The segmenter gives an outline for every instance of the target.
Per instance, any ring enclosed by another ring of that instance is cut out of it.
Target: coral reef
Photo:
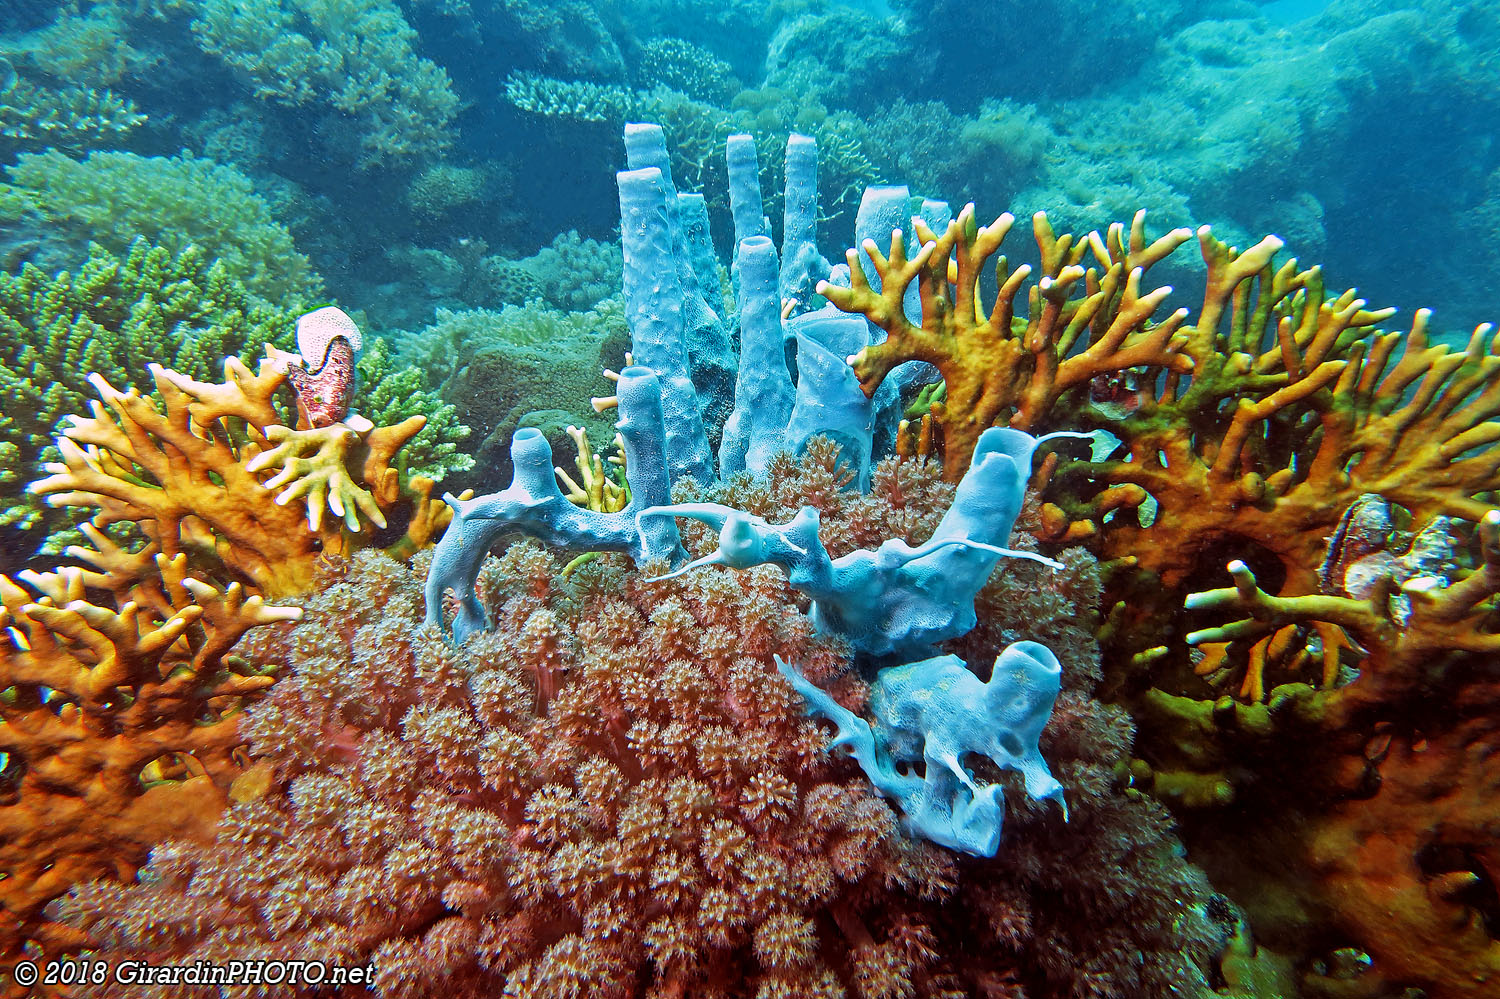
[[[418,627],[420,574],[369,552],[328,569],[302,623],[288,632],[259,632],[246,647],[287,674],[245,726],[274,776],[265,794],[230,809],[216,844],[165,843],[141,883],[83,888],[60,907],[71,923],[93,934],[108,959],[186,960],[279,955],[372,964],[382,996],[429,994],[435,983],[455,995],[555,995],[586,988],[601,995],[676,994],[750,996],[770,990],[868,996],[998,994],[1151,996],[1203,986],[1195,965],[1216,942],[1200,880],[1174,855],[1161,810],[1109,778],[1129,739],[1128,722],[1075,687],[1064,692],[1043,745],[1069,795],[1072,821],[1017,808],[1007,850],[993,861],[956,863],[950,854],[904,840],[857,770],[818,749],[824,739],[772,665],[772,655],[792,655],[846,699],[863,696],[837,646],[813,637],[777,573],[709,573],[653,584],[605,559],[588,563],[563,581],[551,556],[523,542],[481,574],[494,630],[453,649]],[[889,471],[871,502],[933,509],[947,490],[933,475]],[[797,506],[824,494],[825,469],[785,461],[779,479],[758,487]],[[981,939],[983,950],[956,950],[958,939]]]
[[[1208,281],[1199,315],[1151,316],[1166,291],[1140,294],[1143,272],[1188,238],[1182,230],[1149,242],[1141,220],[1075,241],[1038,225],[1044,272],[1026,321],[1009,314],[1023,271],[1001,271],[997,310],[987,318],[975,311],[972,275],[992,236],[961,218],[909,261],[898,243],[888,259],[867,243],[884,288],[825,288],[831,302],[858,308],[893,335],[850,360],[857,372],[879,378],[890,359],[931,360],[945,376],[946,395],[930,409],[946,440],[957,420],[999,418],[1040,430],[1064,421],[1097,430],[1090,459],[1052,465],[1036,528],[1052,544],[1086,541],[1111,566],[1103,639],[1120,668],[1107,681],[1135,713],[1142,730],[1136,779],[1182,810],[1193,845],[1218,884],[1247,906],[1256,937],[1306,967],[1305,994],[1320,994],[1339,973],[1328,931],[1358,942],[1363,994],[1410,984],[1433,996],[1465,997],[1491,974],[1496,946],[1488,926],[1489,858],[1475,843],[1490,811],[1467,796],[1490,777],[1486,657],[1494,655],[1493,496],[1497,488],[1500,340],[1482,326],[1462,348],[1431,343],[1423,310],[1406,334],[1380,331],[1391,310],[1370,310],[1354,292],[1326,292],[1320,269],[1274,260],[1281,241],[1271,237],[1241,252],[1199,230]],[[1449,783],[1452,798],[1432,788],[1428,814],[1383,828],[1397,802],[1422,794],[1422,779]],[[924,328],[906,318],[902,292],[920,280]],[[1236,587],[1192,597],[1230,559]],[[1276,843],[1277,865],[1253,864],[1261,837]],[[1215,611],[1250,615],[1239,623],[1215,622]],[[1454,934],[1445,928],[1467,919],[1472,930]],[[1106,270],[1082,268],[1086,251]]]
[[[1080,425],[1096,433],[1086,461],[1048,462],[1045,501],[1036,509],[1036,531],[1052,544],[1088,543],[1110,566],[1104,641],[1120,667],[1107,680],[1143,725],[1135,779],[1184,811],[1191,841],[1218,883],[1247,905],[1255,935],[1307,971],[1298,989],[1322,995],[1343,972],[1328,933],[1357,941],[1361,996],[1412,984],[1430,995],[1467,997],[1494,972],[1489,855],[1475,844],[1490,817],[1470,791],[1489,782],[1486,657],[1494,655],[1493,497],[1500,484],[1495,427],[1500,340],[1484,325],[1462,347],[1432,343],[1423,309],[1405,334],[1378,329],[1394,310],[1368,309],[1355,292],[1327,292],[1320,269],[1275,260],[1282,241],[1272,236],[1240,252],[1201,228],[1197,238],[1207,274],[1200,311],[1154,315],[1171,289],[1143,292],[1145,274],[1190,237],[1186,229],[1149,240],[1142,215],[1103,234],[1057,237],[1042,215],[1033,220],[1042,264],[1024,318],[1015,309],[1030,268],[999,265],[995,306],[980,310],[976,276],[1011,222],[977,228],[969,208],[942,233],[915,223],[922,250],[908,259],[900,232],[887,255],[871,240],[862,244],[878,283],[867,279],[858,250],[849,251],[850,286],[819,285],[832,304],[863,314],[889,336],[848,358],[869,393],[902,361],[929,361],[943,377],[943,390],[924,394],[923,443],[942,445],[947,475],[964,470],[952,444],[995,421],[1033,430]],[[1381,829],[1398,803],[1422,794],[1421,779],[1450,782],[1451,797],[1431,788],[1432,812]],[[1230,558],[1236,587],[1191,596]],[[1260,836],[1273,840],[1280,859],[1272,869],[1253,862]],[[1237,623],[1215,623],[1215,611],[1249,615]],[[916,284],[921,313],[913,318],[908,293]]]
[[[601,390],[599,371],[618,366],[630,344],[620,304],[616,299],[603,301],[587,311],[564,313],[534,303],[495,310],[438,311],[434,322],[401,344],[441,397],[454,407],[454,417],[472,430],[474,471],[454,481],[486,492],[507,482],[511,471],[508,442],[519,428],[540,429],[559,454],[572,448],[566,426],[580,425],[596,440],[612,440],[612,423],[589,408],[587,400]]]
[[[204,51],[221,59],[249,82],[257,98],[295,107],[320,107],[332,134],[346,133],[343,122],[356,121],[349,149],[329,142],[326,149],[366,169],[387,161],[432,156],[452,142],[450,124],[460,104],[445,70],[414,52],[416,36],[397,5],[386,0],[196,0],[192,32]]]
[[[1000,259],[995,302],[986,314],[980,303],[978,281],[1015,220],[1006,213],[989,226],[977,226],[971,204],[938,235],[921,219],[912,220],[922,249],[908,259],[902,234],[897,232],[886,253],[870,238],[847,254],[850,284],[846,289],[821,281],[816,290],[841,310],[861,313],[888,335],[849,358],[862,389],[871,397],[894,367],[912,360],[932,364],[943,378],[946,399],[932,406],[933,424],[941,431],[946,475],[956,480],[966,468],[981,433],[998,422],[1026,431],[1043,425],[1060,396],[1100,379],[1142,365],[1185,373],[1193,362],[1177,353],[1184,340],[1175,333],[1187,315],[1184,309],[1159,324],[1149,321],[1171,288],[1141,293],[1143,271],[1187,239],[1187,230],[1176,230],[1146,245],[1142,216],[1135,219],[1128,246],[1119,227],[1112,229],[1108,246],[1095,234],[1090,241],[1055,235],[1042,212],[1033,217],[1033,229],[1041,255],[1039,279],[1028,295],[1029,315],[1018,316],[1017,300],[1032,268],[1026,264],[1011,270]],[[904,301],[914,281],[920,293],[920,320],[908,318]],[[1218,300],[1204,306],[1210,321],[1235,282],[1227,289],[1213,288]],[[1102,273],[1079,266],[1089,249],[1105,268]],[[869,257],[879,281],[871,282],[860,262],[860,250]]]
[[[188,557],[125,551],[93,528],[84,528],[95,548],[84,556],[88,568],[23,574],[15,581],[0,575],[0,678],[0,754],[5,762],[0,777],[0,870],[0,960],[67,953],[86,943],[81,935],[44,915],[45,905],[73,886],[104,877],[128,880],[158,842],[171,837],[209,835],[245,760],[238,722],[242,707],[272,684],[271,670],[230,651],[250,628],[297,618],[299,609],[269,605],[236,582],[225,586],[188,568]]]
[[[377,428],[367,420],[298,430],[283,425],[272,400],[287,376],[269,359],[254,372],[232,357],[224,362],[224,383],[207,383],[155,365],[151,368],[159,404],[135,390],[121,391],[96,374],[89,379],[103,404],[94,402],[92,417],[73,416],[57,443],[61,458],[30,489],[51,504],[97,510],[91,523],[100,530],[117,523],[137,524],[151,548],[170,560],[182,555],[274,600],[306,590],[317,559],[360,548],[363,526],[388,527],[387,514],[400,509],[409,515],[404,534],[395,539],[396,549],[410,551],[424,546],[446,521],[446,511],[429,498],[432,480],[406,477],[392,463],[403,445],[420,431],[426,419],[415,415],[394,426]],[[335,516],[325,523],[324,508]]]
[[[400,365],[383,339],[375,339],[357,362],[358,381],[365,388],[358,397],[360,413],[377,426],[397,425],[414,416],[422,416],[425,421],[421,431],[403,446],[402,455],[406,472],[438,482],[450,474],[463,473],[475,465],[474,457],[460,449],[471,434],[471,428],[458,420],[456,405],[445,402],[442,395],[425,387],[424,373],[420,368]]]
[[[247,763],[238,712],[272,683],[274,665],[232,650],[250,628],[297,619],[300,609],[270,604],[305,593],[322,560],[372,544],[405,556],[428,543],[447,521],[447,508],[429,499],[432,483],[391,466],[400,448],[422,428],[422,416],[380,429],[358,419],[296,430],[281,425],[273,397],[286,375],[268,360],[254,373],[230,356],[223,383],[208,383],[153,365],[159,405],[136,391],[120,392],[97,373],[89,379],[100,398],[91,417],[73,416],[57,445],[61,457],[31,489],[54,505],[96,509],[81,531],[87,543],[66,550],[74,566],[0,577],[0,791],[0,906],[0,946],[7,957],[55,955],[79,949],[86,940],[42,914],[48,902],[75,884],[100,877],[130,878],[154,844],[173,837],[207,835]],[[106,531],[121,523],[131,526],[122,543]],[[322,523],[324,504],[343,522]]]
[[[152,358],[192,378],[210,379],[227,355],[250,361],[267,344],[290,346],[295,301],[276,309],[253,300],[225,265],[194,246],[178,252],[137,239],[121,257],[96,245],[78,270],[50,276],[29,263],[16,274],[0,274],[0,387],[9,403],[0,441],[13,450],[8,465],[25,483],[41,476],[41,463],[56,458],[50,446],[64,416],[84,411],[93,392],[85,379],[94,372],[123,389],[136,383],[142,358]],[[19,495],[0,514],[0,521],[49,535],[64,528],[66,519]],[[44,543],[56,550],[62,535]]]
[[[146,116],[138,112],[132,102],[110,91],[76,86],[55,90],[18,80],[5,87],[0,84],[0,156],[8,159],[11,152],[44,148],[58,148],[71,151],[85,150],[113,143],[123,138],[146,122]]]
[[[76,241],[78,251],[93,242],[114,253],[124,253],[134,239],[143,237],[176,253],[196,246],[210,258],[223,261],[229,273],[257,297],[294,306],[318,295],[321,287],[305,256],[297,251],[287,228],[274,220],[266,202],[254,192],[248,179],[234,168],[191,157],[146,157],[124,152],[95,152],[77,162],[58,152],[23,154],[10,170],[10,184],[0,185],[0,221],[45,225],[49,243]]]

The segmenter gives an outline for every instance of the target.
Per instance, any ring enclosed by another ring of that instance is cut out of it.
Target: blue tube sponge
[[[617,176],[621,209],[624,294],[635,362],[657,372],[661,380],[661,401],[672,480],[685,475],[702,482],[714,479],[712,457],[689,364],[684,312],[691,300],[682,287],[669,217],[675,216],[676,199],[657,167],[620,172]]]
[[[740,360],[734,394],[734,408],[726,422],[719,453],[720,477],[724,478],[743,470],[764,476],[773,455],[791,445],[784,439],[796,392],[785,362],[783,327],[777,295],[778,257],[772,240],[762,234],[742,240],[738,253],[742,294]]]
[[[779,295],[782,300],[792,300],[800,307],[794,311],[808,311],[815,296],[814,287],[827,276],[831,267],[816,246],[818,154],[816,140],[808,136],[794,134],[789,137],[785,155],[785,187],[781,277]]]
[[[1028,641],[1009,645],[995,661],[990,680],[984,683],[955,656],[936,657],[881,670],[871,689],[870,704],[873,724],[845,709],[778,656],[776,666],[808,703],[809,714],[835,721],[837,733],[829,748],[847,747],[878,791],[899,803],[906,832],[950,848],[983,857],[995,856],[1001,838],[1004,809],[1003,791],[998,784],[980,784],[963,764],[972,753],[988,757],[997,767],[1021,772],[1028,796],[1035,800],[1057,800],[1068,816],[1062,785],[1053,777],[1037,743],[1060,689],[1061,665],[1048,647]],[[924,764],[920,776],[912,764]]]
[[[699,195],[679,196],[673,181],[664,133],[659,125],[632,123],[625,125],[624,138],[629,171],[618,176],[649,169],[658,169],[662,201],[661,208],[670,238],[668,254],[653,262],[675,269],[682,344],[708,437],[716,439],[729,410],[728,401],[734,377],[734,358],[728,329],[717,311],[722,308],[722,292],[713,292],[704,285],[701,270],[712,270],[712,288],[718,288],[717,265],[713,260],[706,211]],[[627,307],[632,306],[630,278],[632,249],[625,214],[625,189],[621,187],[622,237],[625,258]],[[637,361],[655,367],[637,352]],[[627,314],[634,335],[636,326]]]
[[[834,353],[806,334],[798,333],[797,369],[798,373],[794,406],[780,442],[780,447],[799,454],[813,436],[822,435],[835,441],[841,446],[841,456],[855,475],[855,486],[862,492],[868,490],[874,430],[874,406],[861,388],[844,353]]]
[[[441,627],[443,595],[451,589],[460,603],[452,628],[454,641],[461,643],[471,634],[489,626],[475,587],[480,567],[493,542],[505,532],[522,532],[560,549],[627,552],[638,562],[660,557],[674,564],[685,557],[674,522],[639,520],[638,511],[670,499],[670,478],[666,460],[659,380],[654,371],[635,365],[622,371],[617,387],[620,418],[616,424],[624,444],[631,503],[619,513],[601,513],[576,506],[561,493],[555,478],[552,451],[543,433],[531,427],[517,430],[510,447],[515,470],[510,486],[500,492],[471,499],[460,499],[448,493],[443,499],[454,509],[454,518],[436,547],[425,586],[426,623]]]
[[[957,488],[954,501],[930,540],[916,547],[892,538],[873,550],[861,549],[832,560],[818,535],[818,510],[806,506],[786,525],[772,525],[756,516],[715,503],[663,505],[642,509],[639,518],[683,517],[709,524],[721,532],[718,550],[685,566],[663,579],[710,564],[741,569],[771,563],[785,570],[790,585],[812,598],[811,617],[819,632],[845,637],[857,651],[879,661],[900,661],[933,654],[937,643],[964,635],[976,625],[973,600],[1001,556],[1033,559],[1058,568],[1060,564],[1037,554],[1004,548],[1023,500],[1035,447],[1043,440],[1012,428],[991,428],[981,435],[971,466]],[[1047,436],[1085,436],[1063,432]]]

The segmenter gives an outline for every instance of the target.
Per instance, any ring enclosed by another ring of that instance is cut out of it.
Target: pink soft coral
[[[1067,788],[1074,819],[1015,809],[1000,858],[976,862],[906,838],[852,763],[825,754],[826,737],[770,663],[780,654],[857,710],[865,693],[842,648],[814,635],[778,571],[711,571],[661,583],[604,556],[563,577],[550,552],[524,542],[488,564],[479,585],[496,627],[455,650],[421,627],[420,571],[368,553],[327,571],[302,623],[262,634],[252,652],[284,666],[285,678],[245,724],[270,779],[266,790],[229,812],[214,844],[165,844],[137,886],[95,885],[76,893],[66,907],[109,956],[176,961],[274,956],[374,965],[382,996],[875,996],[1150,997],[1193,982],[1212,942],[1201,880],[1179,858],[1162,812],[1122,792],[1112,775],[1131,738],[1124,717],[1073,688],[1060,699],[1046,751]],[[788,465],[759,500],[771,514],[814,497],[828,505],[845,545],[865,543],[859,516],[883,508],[906,510],[918,535],[946,489],[917,465],[883,468],[874,499],[830,489],[837,472],[815,456],[803,466]],[[1011,628],[1054,628],[1074,610],[1066,597],[1007,610]],[[1081,555],[1068,592],[1087,593],[1089,566]]]

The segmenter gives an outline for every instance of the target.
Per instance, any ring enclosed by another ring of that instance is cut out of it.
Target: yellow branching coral
[[[415,416],[393,427],[375,428],[366,421],[297,431],[283,426],[272,400],[286,376],[267,360],[256,373],[230,357],[222,383],[204,383],[153,365],[152,371],[162,406],[133,390],[121,392],[97,375],[91,381],[102,399],[90,417],[75,417],[58,444],[63,460],[48,467],[49,476],[30,487],[54,505],[94,507],[99,528],[123,521],[138,524],[152,546],[171,558],[186,553],[200,564],[217,566],[271,598],[304,590],[317,557],[358,548],[361,518],[385,528],[387,513],[405,502],[416,508],[403,547],[418,547],[446,522],[445,509],[430,498],[431,481],[417,476],[405,482],[392,462],[401,446],[420,431],[424,418]],[[321,514],[325,505],[342,521],[325,522]]]
[[[1159,324],[1149,322],[1171,288],[1141,293],[1143,273],[1189,238],[1188,230],[1176,230],[1147,245],[1142,214],[1136,218],[1127,247],[1118,228],[1111,230],[1109,246],[1096,237],[1086,241],[1055,235],[1042,212],[1033,217],[1033,231],[1041,253],[1041,278],[1028,294],[1029,316],[1017,315],[1017,299],[1032,270],[1027,264],[1010,271],[1003,256],[997,262],[998,291],[992,309],[984,310],[978,288],[981,272],[1013,226],[1014,218],[1007,213],[988,226],[976,226],[973,205],[968,205],[940,236],[914,219],[921,250],[909,258],[898,232],[887,256],[870,239],[863,243],[882,285],[876,292],[865,276],[857,249],[847,252],[852,286],[846,289],[821,283],[817,290],[843,311],[859,312],[888,333],[887,340],[864,348],[849,360],[865,392],[871,395],[893,368],[912,359],[932,363],[943,376],[947,399],[931,407],[943,440],[945,477],[956,481],[964,471],[981,432],[998,423],[1032,431],[1046,417],[1061,394],[1101,376],[1148,364],[1180,373],[1191,370],[1191,360],[1179,352],[1186,339],[1176,333],[1187,314],[1183,309]],[[919,284],[921,324],[910,322],[902,305],[911,282]],[[1102,273],[1080,265],[1091,249],[1104,267]]]
[[[1479,521],[1478,536],[1483,561],[1451,584],[1435,576],[1419,576],[1399,586],[1393,577],[1383,577],[1364,598],[1316,594],[1291,597],[1272,596],[1261,589],[1252,570],[1241,561],[1229,564],[1234,586],[1190,595],[1188,608],[1237,611],[1248,615],[1238,621],[1188,634],[1188,643],[1240,641],[1276,633],[1289,625],[1315,621],[1336,625],[1351,635],[1368,654],[1357,681],[1300,702],[1318,713],[1321,723],[1345,729],[1354,713],[1406,701],[1456,652],[1500,655],[1500,635],[1486,628],[1500,590],[1500,511],[1491,510]]]
[[[575,464],[579,478],[575,481],[561,466],[554,470],[566,489],[566,497],[575,504],[597,512],[617,512],[624,509],[630,502],[629,484],[622,480],[618,481],[605,473],[603,458],[592,451],[585,428],[570,425],[566,429],[578,449]],[[607,459],[613,465],[623,470],[625,459],[623,439],[618,433],[615,438],[616,454]]]
[[[1055,474],[1043,514],[1044,535],[1053,541],[1089,539],[1108,557],[1129,560],[1173,591],[1204,572],[1216,571],[1225,549],[1252,552],[1277,564],[1281,596],[1318,594],[1319,570],[1341,517],[1362,495],[1374,494],[1400,507],[1415,533],[1441,515],[1475,523],[1490,509],[1482,495],[1500,487],[1500,432],[1493,420],[1500,412],[1500,341],[1482,326],[1463,350],[1428,342],[1429,312],[1417,312],[1410,333],[1384,333],[1375,328],[1392,310],[1370,311],[1351,289],[1335,296],[1325,292],[1320,269],[1273,263],[1275,240],[1239,254],[1202,231],[1199,239],[1210,278],[1204,308],[1179,350],[1191,361],[1190,374],[1142,372],[1122,412],[1097,404],[1081,404],[1081,419],[1109,429],[1121,442],[1108,460],[1064,466]],[[1254,701],[1265,697],[1267,664],[1306,662],[1309,646],[1288,630],[1247,648],[1238,693]],[[1326,621],[1316,626],[1323,684],[1333,684],[1350,643]],[[1216,674],[1226,662],[1220,646],[1197,664],[1199,675]]]

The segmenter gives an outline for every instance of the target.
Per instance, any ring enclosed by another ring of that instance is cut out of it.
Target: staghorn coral
[[[116,85],[128,77],[151,69],[151,55],[131,45],[127,23],[131,15],[124,3],[95,0],[87,4],[70,3],[54,5],[57,9],[52,22],[39,30],[2,44],[16,60],[54,79],[98,88]]]
[[[22,80],[0,90],[0,151],[32,150],[51,147],[74,151],[104,146],[124,138],[147,121],[147,115],[138,112],[133,102],[109,90],[75,86],[56,89],[38,86]]]
[[[474,465],[474,458],[458,449],[461,442],[470,436],[470,428],[459,421],[455,405],[444,402],[440,393],[426,389],[422,370],[412,366],[400,366],[384,339],[375,339],[357,362],[359,380],[364,390],[358,397],[359,407],[365,417],[377,425],[395,425],[415,415],[423,415],[425,422],[420,432],[405,445],[402,452],[406,471],[439,482],[448,474],[466,471]]]
[[[1013,848],[992,862],[967,862],[899,837],[892,812],[869,793],[856,769],[819,751],[825,739],[772,666],[773,654],[795,654],[804,669],[857,707],[863,694],[839,648],[813,636],[777,573],[705,573],[669,584],[653,583],[603,557],[561,579],[551,555],[523,542],[484,569],[480,586],[497,629],[453,648],[419,627],[421,573],[369,552],[327,568],[303,622],[289,631],[252,636],[247,652],[281,664],[288,674],[247,723],[256,751],[276,773],[267,793],[228,812],[216,844],[165,843],[138,885],[98,884],[76,892],[61,908],[112,959],[186,960],[279,955],[373,964],[380,995],[537,995],[891,995],[1012,994],[1143,997],[1203,987],[1195,965],[1214,943],[1200,879],[1174,853],[1162,810],[1120,790],[1109,774],[1130,741],[1127,722],[1070,683],[1043,744],[1069,794],[1072,823],[1021,807],[1012,816]],[[937,511],[941,500],[902,491],[906,504]],[[810,468],[802,505],[827,475]]]

